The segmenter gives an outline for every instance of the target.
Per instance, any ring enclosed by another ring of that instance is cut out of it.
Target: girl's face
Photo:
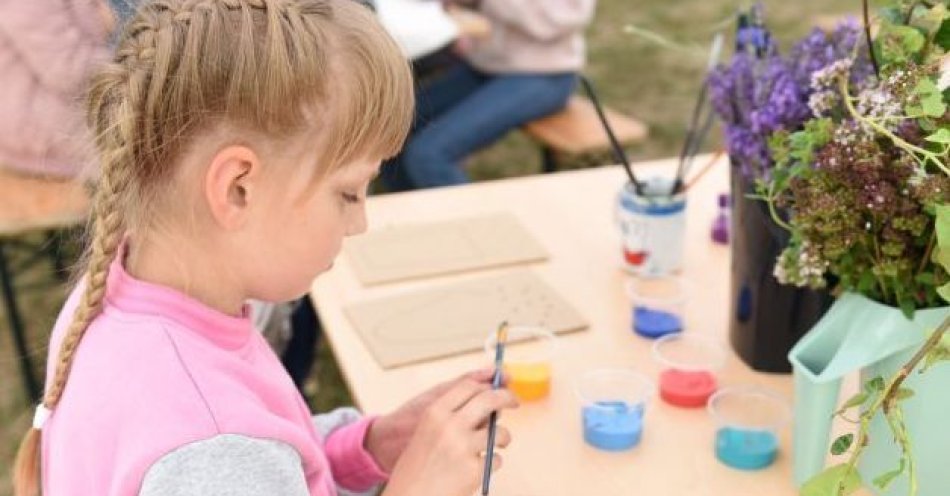
[[[265,181],[265,187],[258,199],[260,205],[248,226],[248,231],[257,241],[250,241],[246,258],[250,263],[243,271],[246,275],[245,283],[251,297],[268,301],[284,301],[296,298],[306,293],[317,276],[330,269],[342,246],[343,238],[363,233],[367,227],[365,205],[369,184],[378,173],[381,162],[374,160],[362,160],[344,166],[314,183],[312,166],[291,167],[287,174],[276,173],[272,181]]]

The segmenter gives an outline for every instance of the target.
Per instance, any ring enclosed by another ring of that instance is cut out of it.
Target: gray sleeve
[[[224,434],[183,446],[165,455],[149,468],[144,477],[139,496],[225,496],[263,496],[267,495],[308,496],[309,492],[299,455],[291,446],[279,441],[253,438],[240,435]]]

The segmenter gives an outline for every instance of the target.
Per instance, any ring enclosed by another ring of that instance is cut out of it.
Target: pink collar
[[[107,304],[124,312],[160,316],[175,321],[205,338],[217,346],[228,349],[237,349],[244,346],[254,331],[250,316],[249,306],[245,305],[242,310],[242,316],[236,317],[220,312],[185,294],[171,288],[135,279],[124,269],[125,245],[124,243],[110,267],[107,283],[106,298]]]

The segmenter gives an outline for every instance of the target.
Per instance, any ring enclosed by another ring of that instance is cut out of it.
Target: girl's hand
[[[484,452],[486,447],[488,418],[492,412],[517,407],[517,399],[507,390],[492,390],[483,371],[435,389],[448,388],[445,392],[432,401],[421,418],[410,441],[393,469],[384,496],[470,496],[480,484],[484,465]],[[496,429],[496,447],[503,448],[510,443],[511,435],[506,429],[500,426]],[[496,470],[501,466],[501,460],[496,453],[492,468]],[[406,408],[418,401],[425,401],[427,394],[408,404]]]
[[[426,412],[435,401],[463,381],[473,381],[480,384],[490,385],[494,373],[493,369],[483,369],[468,373],[453,380],[442,383],[432,388],[408,402],[397,410],[374,421],[366,437],[366,448],[384,471],[391,473],[398,459],[405,450]]]

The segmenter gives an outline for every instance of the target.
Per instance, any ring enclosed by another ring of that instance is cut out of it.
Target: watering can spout
[[[833,418],[839,400],[840,384],[845,376],[918,344],[922,338],[920,334],[907,332],[901,325],[882,325],[876,312],[868,311],[868,306],[878,304],[858,295],[846,294],[839,298],[827,313],[806,336],[790,351],[789,358],[793,368],[795,388],[794,445],[794,480],[800,486],[823,470]]]

